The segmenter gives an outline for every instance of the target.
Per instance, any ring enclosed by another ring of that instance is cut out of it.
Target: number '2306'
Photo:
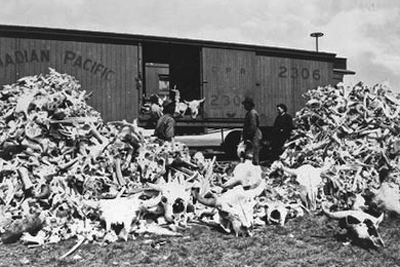
[[[318,69],[311,71],[307,68],[298,68],[294,67],[288,68],[285,66],[280,66],[279,68],[279,72],[278,77],[283,78],[296,78],[309,79],[311,78],[315,80],[320,80],[321,76],[321,73],[319,69]]]

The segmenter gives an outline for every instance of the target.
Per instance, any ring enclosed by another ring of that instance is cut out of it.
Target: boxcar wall
[[[53,68],[58,72],[72,75],[79,81],[82,89],[93,93],[88,103],[101,113],[103,120],[108,121],[125,119],[131,121],[138,116],[138,94],[136,78],[138,77],[138,46],[132,45],[61,40],[8,37],[3,37],[0,32],[0,85],[15,83],[20,77],[49,73],[49,68]]]
[[[297,54],[288,55],[269,53],[261,53],[256,51],[215,48],[203,48],[203,94],[205,98],[203,117],[207,120],[218,120],[223,124],[227,122],[240,122],[244,117],[245,111],[241,103],[246,95],[254,98],[256,109],[260,114],[262,127],[271,126],[277,114],[276,107],[280,102],[286,104],[289,112],[293,115],[305,105],[305,99],[301,96],[310,89],[331,84],[335,85],[338,81],[334,80],[334,64],[335,56],[327,54],[295,55]]]
[[[85,91],[93,93],[88,103],[100,112],[105,121],[142,119],[141,106],[152,93],[166,92],[164,85],[177,86],[181,93],[182,100],[205,99],[197,119],[193,121],[188,114],[182,119],[178,119],[178,126],[184,128],[231,127],[241,127],[245,113],[241,103],[247,95],[254,98],[257,109],[261,116],[261,126],[267,127],[272,125],[276,115],[276,104],[285,103],[292,115],[304,106],[303,92],[318,86],[333,85],[342,80],[344,75],[353,73],[346,70],[346,60],[329,53],[220,42],[136,35],[82,31],[0,25],[0,85],[13,83],[25,76],[49,72],[48,68],[74,76]]]

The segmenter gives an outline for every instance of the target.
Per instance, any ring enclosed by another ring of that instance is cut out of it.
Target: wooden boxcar
[[[293,114],[304,105],[303,93],[318,86],[334,85],[343,80],[343,75],[354,73],[346,69],[346,60],[330,53],[222,42],[126,34],[2,25],[0,29],[0,81],[1,85],[13,83],[21,77],[43,73],[48,73],[48,68],[75,76],[84,90],[94,93],[88,103],[102,114],[104,121],[131,120],[139,117],[143,126],[148,118],[139,111],[152,93],[168,93],[169,89],[176,86],[181,93],[181,99],[186,100],[205,98],[199,116],[194,120],[187,116],[178,120],[178,129],[196,129],[241,127],[245,112],[241,104],[245,96],[252,96],[255,100],[256,108],[260,114],[262,127],[266,129],[271,126],[276,115],[276,104],[285,103],[288,107],[289,113]]]

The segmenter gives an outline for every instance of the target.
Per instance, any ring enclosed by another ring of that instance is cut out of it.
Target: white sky
[[[347,77],[345,81],[349,86],[361,81],[370,86],[380,83],[390,84],[397,92],[400,88],[400,1],[396,0],[163,0],[0,0],[0,24],[44,27],[138,34],[232,42],[298,49],[315,50],[315,39],[310,37],[310,32],[321,31],[325,35],[319,39],[319,50],[323,52],[331,52],[348,59],[348,69],[355,71],[356,75]]]

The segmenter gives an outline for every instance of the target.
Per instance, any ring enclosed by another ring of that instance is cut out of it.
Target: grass
[[[76,244],[76,240],[69,240],[56,244],[52,244],[41,247],[31,248],[19,243],[8,245],[1,245],[0,250],[3,256],[0,262],[0,266],[107,266],[211,266],[231,267],[260,266],[275,266],[279,267],[300,266],[378,266],[387,267],[400,266],[400,228],[398,219],[386,219],[382,224],[379,230],[386,244],[385,248],[374,249],[355,244],[344,245],[344,240],[336,221],[331,220],[322,215],[313,215],[288,221],[285,226],[269,225],[254,229],[252,237],[237,237],[220,232],[217,228],[196,224],[191,225],[184,233],[184,237],[168,237],[149,235],[139,236],[134,240],[117,242],[106,245],[102,245],[96,242],[83,244],[70,256],[62,260],[57,259]]]

